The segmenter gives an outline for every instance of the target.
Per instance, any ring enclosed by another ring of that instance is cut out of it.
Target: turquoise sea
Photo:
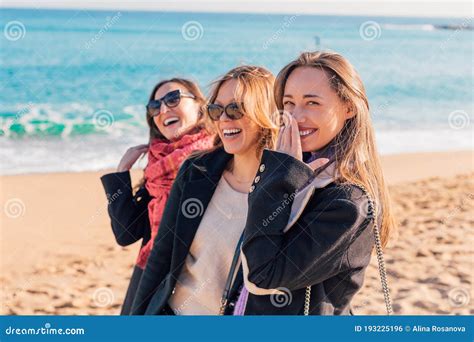
[[[180,76],[195,79],[206,91],[211,81],[234,66],[244,63],[263,65],[276,73],[300,52],[305,50],[328,49],[339,52],[349,58],[359,71],[366,85],[376,128],[379,148],[382,154],[423,151],[472,149],[473,81],[473,31],[465,28],[472,25],[472,18],[463,19],[366,17],[200,13],[69,10],[1,9],[0,66],[0,174],[12,174],[36,172],[93,170],[115,167],[128,146],[147,142],[147,130],[145,120],[145,105],[153,85],[165,77]],[[441,25],[452,25],[449,30]]]

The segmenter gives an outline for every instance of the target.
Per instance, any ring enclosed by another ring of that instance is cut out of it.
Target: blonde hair
[[[376,146],[374,132],[369,110],[369,104],[363,83],[358,73],[346,58],[334,52],[318,51],[302,53],[296,60],[291,62],[282,69],[276,78],[274,91],[277,107],[283,111],[283,99],[285,86],[288,78],[295,69],[301,67],[312,67],[321,69],[325,72],[329,80],[331,88],[336,92],[340,100],[344,102],[352,111],[355,115],[346,121],[342,131],[337,135],[335,145],[336,168],[340,176],[339,182],[348,182],[364,186],[381,210],[381,239],[383,247],[387,245],[391,231],[395,226],[395,221],[392,212],[390,199],[387,187],[384,179],[380,161]]]
[[[234,68],[218,79],[214,81],[208,101],[210,103],[214,103],[218,95],[220,89],[225,82],[233,79],[237,81],[234,98],[245,116],[249,118],[261,128],[260,142],[256,153],[260,153],[263,148],[269,148],[271,149],[275,147],[279,127],[276,123],[278,118],[278,112],[274,101],[273,86],[275,78],[271,72],[262,67],[256,66],[245,65]],[[220,136],[216,135],[215,146],[221,146]]]

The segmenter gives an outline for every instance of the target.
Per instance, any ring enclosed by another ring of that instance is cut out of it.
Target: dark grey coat
[[[346,184],[335,184],[333,164],[315,178],[312,169],[304,163],[286,154],[273,151],[265,150],[261,161],[261,165],[249,196],[249,209],[241,252],[245,285],[250,293],[244,314],[303,315],[306,286],[311,286],[309,315],[337,315],[350,314],[350,302],[354,295],[362,287],[366,267],[369,263],[374,243],[372,228],[373,217],[366,194],[357,186]]]

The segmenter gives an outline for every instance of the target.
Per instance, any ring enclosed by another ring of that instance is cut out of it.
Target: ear
[[[355,112],[352,107],[351,105],[347,104],[345,106],[345,118],[346,120],[354,117],[355,116]]]

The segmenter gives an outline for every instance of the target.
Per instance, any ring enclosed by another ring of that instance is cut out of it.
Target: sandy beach
[[[37,174],[0,177],[2,213],[1,218],[1,294],[0,314],[30,315],[35,314],[86,315],[118,314],[137,253],[139,244],[124,248],[117,245],[112,234],[106,209],[106,199],[99,178],[108,171],[98,172]],[[386,251],[386,260],[395,312],[397,314],[474,314],[472,299],[473,226],[474,166],[473,151],[421,153],[384,156],[383,164],[400,226],[397,240],[392,243]],[[383,299],[374,255],[366,276],[364,288],[357,294],[353,303],[356,314],[384,314]],[[135,181],[141,177],[141,171],[133,171],[132,176]]]

